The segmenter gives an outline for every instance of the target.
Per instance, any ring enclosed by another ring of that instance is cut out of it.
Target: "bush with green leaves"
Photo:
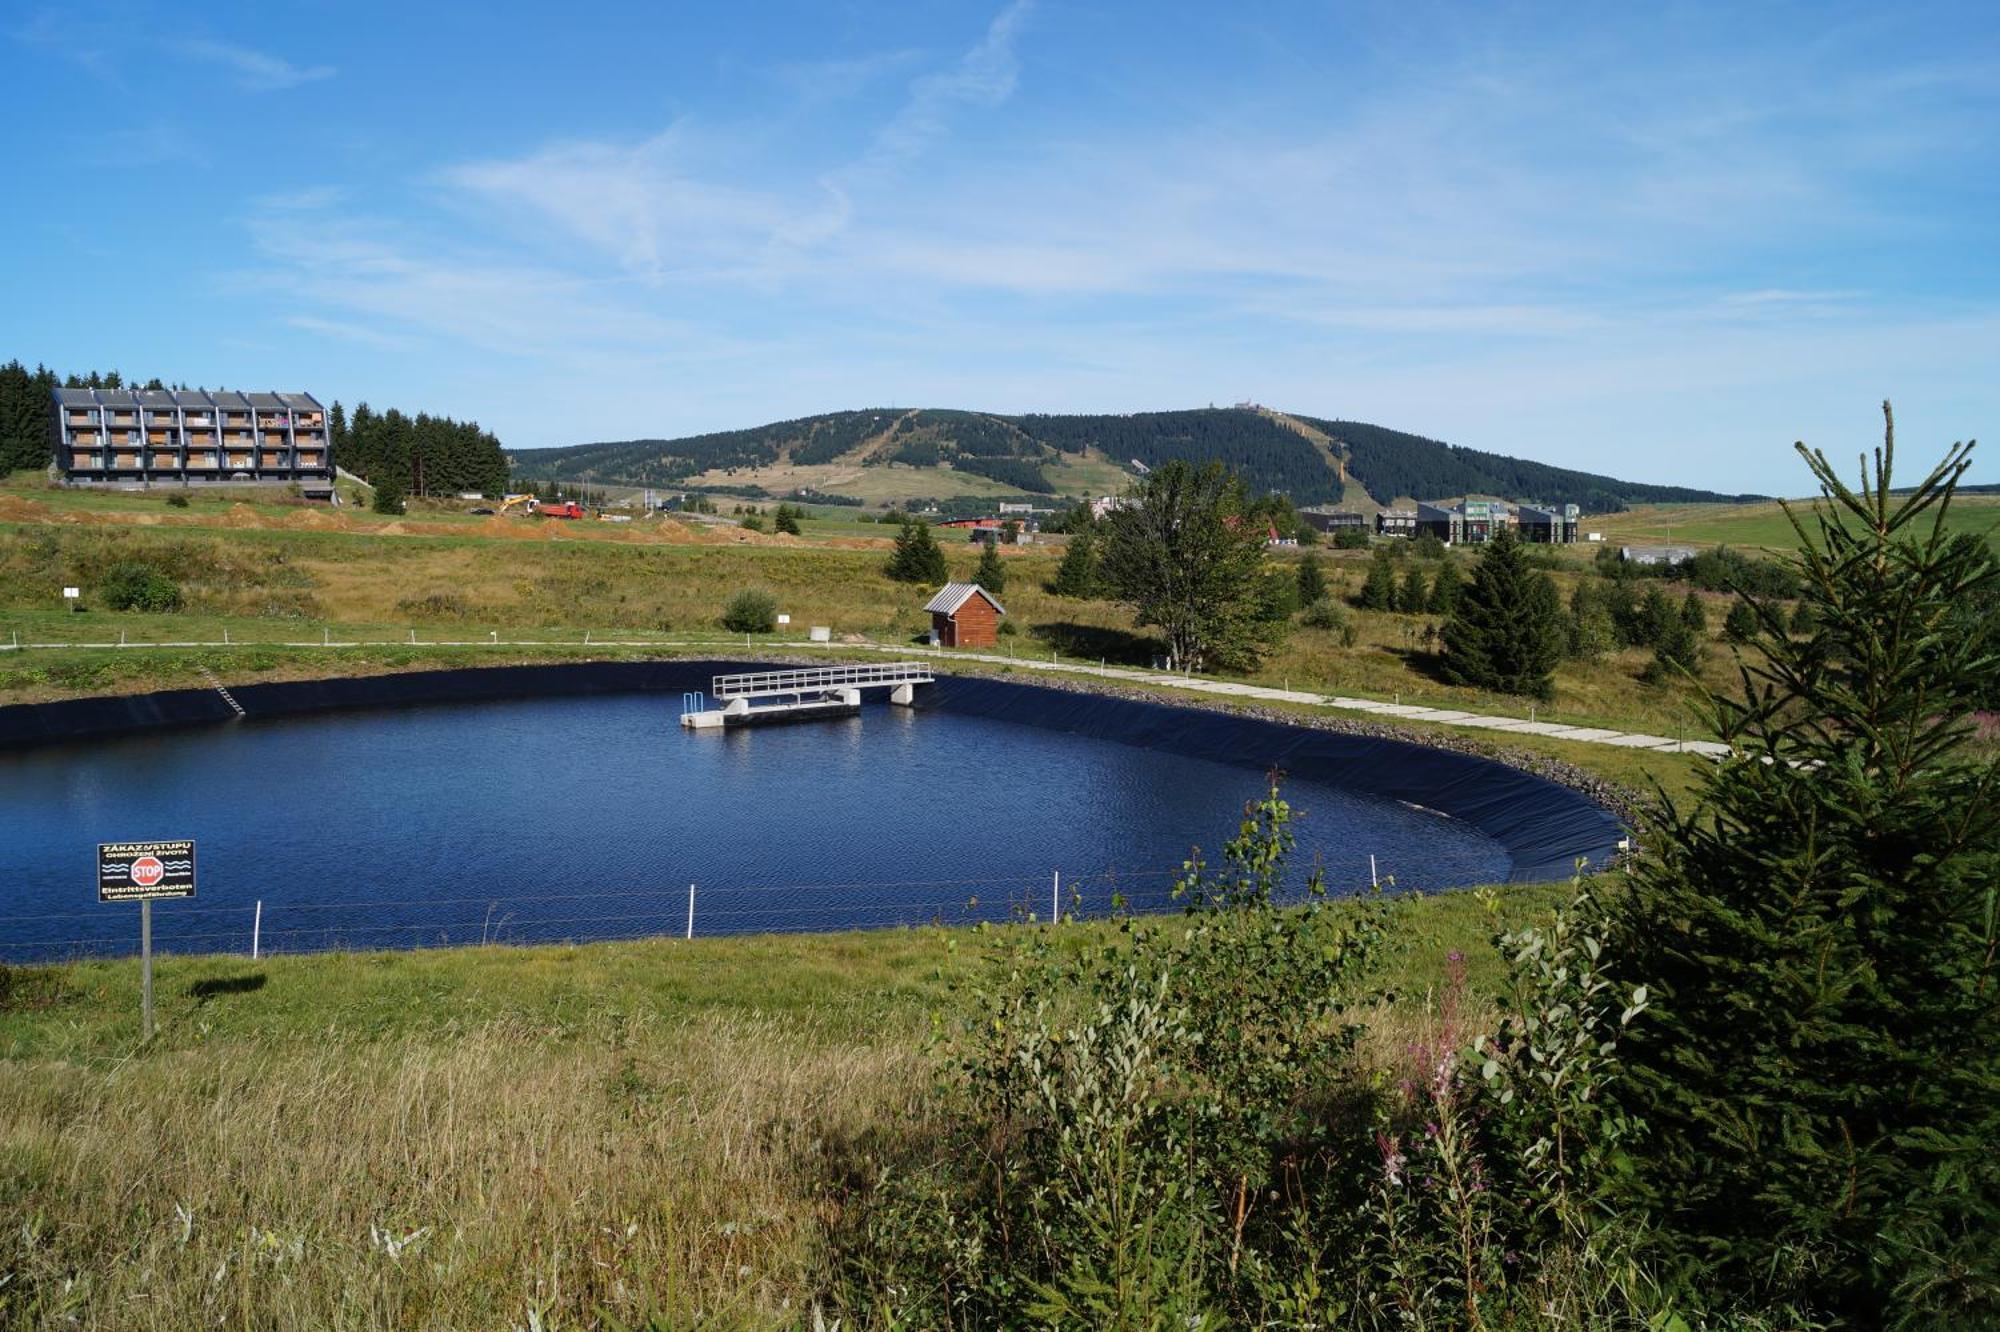
[[[169,507],[186,508],[190,506],[189,496],[183,491],[175,491],[167,496],[165,502]]]
[[[160,613],[180,611],[183,603],[182,588],[172,577],[149,563],[128,560],[112,566],[101,585],[104,602],[109,609]]]
[[[725,606],[720,621],[723,628],[737,633],[770,633],[776,629],[777,599],[771,592],[761,589],[745,589],[734,593]]]
[[[387,515],[400,515],[406,511],[405,489],[401,482],[392,478],[384,478],[375,485],[371,508],[375,513]]]
[[[1974,708],[2000,668],[1991,647],[1962,632],[1959,607],[1994,588],[1994,562],[1948,533],[1944,520],[1971,449],[1961,444],[1912,491],[1893,491],[1893,422],[1858,492],[1844,483],[1822,454],[1800,448],[1823,493],[1808,516],[1792,511],[1808,639],[1778,600],[1748,594],[1760,650],[1739,660],[1739,690],[1707,695],[1705,709],[1732,755],[1702,772],[1690,807],[1664,801],[1617,923],[1618,971],[1652,988],[1649,1018],[1635,1030],[1617,1100],[1648,1128],[1644,1151],[1633,1154],[1628,1204],[1649,1210],[1675,1263],[1694,1281],[1757,1302],[1795,1302],[1850,1328],[2000,1327],[2000,898],[2000,765],[1968,748]]]
[[[1307,627],[1331,632],[1343,647],[1353,647],[1359,637],[1352,616],[1344,606],[1329,595],[1310,604],[1301,612],[1300,623]]]
[[[1176,888],[1188,910],[1180,919],[1124,921],[1116,935],[1073,938],[1051,929],[999,934],[964,1021],[947,1030],[944,1085],[945,1137],[932,1160],[875,1188],[861,1245],[847,1256],[845,1300],[861,1316],[896,1326],[1214,1327],[1226,1315],[1255,1324],[1308,1260],[1295,1215],[1330,1123],[1318,1091],[1330,1082],[1362,1083],[1354,1068],[1358,1027],[1348,1009],[1379,948],[1385,908],[1326,911],[1317,873],[1299,891],[1304,904],[1281,909],[1292,814],[1275,786],[1248,810],[1219,870],[1191,857]]]

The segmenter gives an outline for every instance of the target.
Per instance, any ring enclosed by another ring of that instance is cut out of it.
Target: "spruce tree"
[[[798,512],[788,504],[781,503],[773,516],[773,528],[775,532],[793,535],[801,535]]]
[[[944,553],[937,543],[934,532],[930,524],[920,519],[914,521],[915,535],[912,558],[917,582],[940,586],[950,580],[950,573]]]
[[[1098,573],[1094,538],[1086,528],[1070,536],[1062,559],[1048,589],[1054,595],[1078,599],[1095,597],[1098,590]]]
[[[1746,644],[1753,640],[1759,631],[1759,621],[1757,613],[1740,596],[1733,603],[1725,619],[1723,633],[1732,643]]]
[[[1678,618],[1675,609],[1664,591],[1656,585],[1647,590],[1637,607],[1634,622],[1634,646],[1656,647],[1669,635],[1670,625]]]
[[[997,541],[990,535],[984,543],[981,557],[975,571],[973,581],[987,591],[998,595],[1005,590],[1006,572],[998,552]]]
[[[1549,577],[1530,568],[1523,548],[1511,530],[1505,527],[1484,547],[1443,635],[1442,674],[1452,683],[1543,699],[1553,695],[1552,673],[1566,645],[1559,595]]]
[[[1385,547],[1376,551],[1357,601],[1359,608],[1374,611],[1390,611],[1396,607],[1396,585],[1389,550]]]
[[[1327,595],[1327,586],[1322,565],[1317,555],[1307,554],[1299,563],[1296,574],[1298,601],[1301,606],[1312,606]]]
[[[1425,609],[1435,615],[1448,616],[1454,612],[1463,587],[1463,581],[1455,561],[1446,559],[1439,567],[1433,579]]]
[[[1413,565],[1407,572],[1397,593],[1396,600],[1396,610],[1406,613],[1422,613],[1427,607],[1429,598],[1426,581],[1420,568]]]
[[[1708,627],[1706,611],[1702,602],[1696,593],[1690,591],[1684,596],[1679,613],[1679,620],[1692,636],[1698,641],[1706,636]]]
[[[1791,639],[1781,603],[1751,595],[1762,651],[1739,661],[1740,691],[1707,696],[1706,709],[1730,757],[1700,769],[1692,808],[1662,798],[1619,915],[1613,949],[1623,977],[1650,987],[1650,1007],[1620,1048],[1626,1074],[1612,1089],[1620,1110],[1645,1126],[1645,1150],[1632,1154],[1630,1189],[1694,1284],[1764,1306],[1784,1302],[1844,1328],[2000,1326],[2000,935],[1995,903],[2000,871],[2000,766],[1968,748],[1973,707],[2000,670],[1992,650],[1958,631],[1958,607],[1992,590],[1997,568],[1946,534],[1945,516],[1972,450],[1961,444],[1912,492],[1892,494],[1893,422],[1857,494],[1817,452],[1798,447],[1823,491],[1809,519],[1792,513],[1814,638]]]

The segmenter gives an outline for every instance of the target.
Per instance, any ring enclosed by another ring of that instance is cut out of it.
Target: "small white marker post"
[[[1060,871],[1058,870],[1053,873],[1052,907],[1050,919],[1052,924],[1059,922],[1060,918]]]
[[[1371,884],[1371,888],[1379,888],[1379,880],[1377,876],[1376,857],[1371,853],[1369,858],[1370,864]]]
[[[261,898],[256,902],[253,923],[253,943],[252,956],[253,960],[258,960],[260,953],[261,918]]]
[[[688,907],[685,939],[691,940],[693,936],[696,886],[691,881],[688,892]]]

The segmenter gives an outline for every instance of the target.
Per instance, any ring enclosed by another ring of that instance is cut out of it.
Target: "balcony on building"
[[[217,465],[216,454],[203,452],[190,452],[186,464],[187,470],[215,470]]]
[[[73,451],[71,457],[71,470],[102,470],[103,464],[101,455],[93,452]]]

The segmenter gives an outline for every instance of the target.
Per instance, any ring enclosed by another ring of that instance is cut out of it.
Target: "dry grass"
[[[919,1076],[913,1040],[864,1045],[824,1039],[807,1027],[735,1016],[681,1022],[627,1018],[567,1040],[509,1021],[486,1023],[448,1040],[282,1045],[231,1042],[142,1056],[107,1068],[50,1060],[15,1065],[0,1085],[8,1200],[0,1322],[99,1328],[558,1328],[654,1318],[663,1326],[791,1326],[809,1300],[819,1244],[816,1209],[828,1146],[905,1120]]]

